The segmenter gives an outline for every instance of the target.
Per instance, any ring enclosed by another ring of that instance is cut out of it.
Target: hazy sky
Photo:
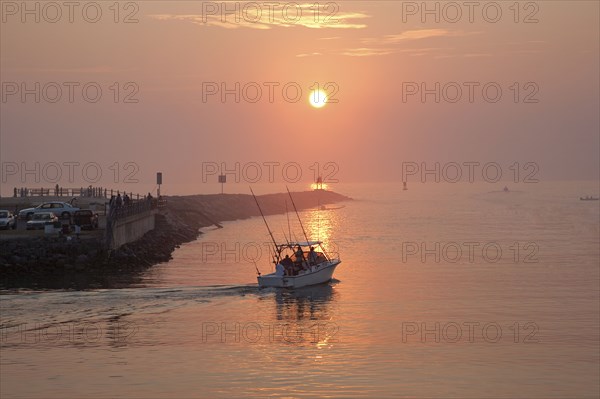
[[[561,1],[511,2],[429,2],[424,10],[422,2],[360,1],[319,2],[317,14],[313,3],[218,3],[194,1],[125,1],[117,11],[112,1],[82,2],[71,10],[38,3],[40,11],[27,14],[22,3],[2,1],[1,72],[2,85],[0,154],[3,167],[2,195],[10,195],[13,186],[54,186],[56,164],[61,165],[60,186],[80,186],[83,165],[91,181],[99,164],[103,176],[96,184],[142,192],[153,183],[155,172],[162,171],[169,194],[207,191],[217,179],[211,168],[222,163],[232,170],[239,161],[241,182],[255,177],[255,164],[261,164],[261,183],[268,183],[270,167],[275,182],[285,186],[283,164],[294,163],[285,177],[292,180],[299,164],[304,182],[313,179],[315,161],[344,182],[375,180],[402,181],[402,162],[433,163],[498,162],[506,178],[512,179],[511,164],[535,163],[539,180],[599,178],[599,3],[595,1]],[[310,106],[308,96],[316,83],[339,101],[318,109]],[[20,176],[24,166],[35,170],[36,161],[40,166],[38,184],[35,173]],[[69,167],[75,172],[75,183],[68,182]],[[129,172],[141,183],[124,181]],[[93,102],[98,87],[103,91],[97,102]],[[222,85],[231,92],[221,98]],[[299,88],[302,92],[299,101],[293,102]],[[115,164],[120,171],[115,184]],[[62,95],[55,103],[58,86]],[[502,96],[494,102],[499,88]],[[431,90],[422,98],[422,89]]]

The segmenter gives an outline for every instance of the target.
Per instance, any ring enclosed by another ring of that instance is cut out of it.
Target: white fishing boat
[[[297,288],[329,282],[332,279],[335,268],[342,262],[336,254],[328,254],[323,247],[321,241],[311,241],[307,242],[289,243],[277,245],[276,266],[276,272],[265,275],[260,275],[257,277],[259,286],[262,288],[268,287],[287,288]],[[286,251],[292,252],[291,256],[288,254],[284,255]],[[299,250],[302,251],[302,257],[299,256]]]
[[[273,243],[273,263],[275,267],[275,272],[263,276],[256,266],[258,284],[260,288],[272,287],[281,288],[297,288],[320,284],[328,282],[332,279],[335,269],[341,262],[338,253],[327,253],[321,241],[309,241],[291,194],[288,189],[289,195],[306,241],[302,242],[291,242],[286,238],[286,243],[277,243],[263,213],[256,197],[251,189],[253,196]]]

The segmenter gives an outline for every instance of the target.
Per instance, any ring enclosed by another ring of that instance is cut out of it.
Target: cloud
[[[445,52],[453,49],[446,47],[423,47],[419,48],[407,47],[404,44],[425,39],[440,37],[460,37],[473,35],[483,33],[475,31],[471,32],[459,31],[454,31],[443,29],[418,29],[416,30],[409,30],[396,34],[386,35],[374,38],[364,38],[359,41],[363,46],[356,48],[344,50],[340,54],[348,56],[377,56],[403,53],[412,56],[422,56]]]
[[[493,55],[489,53],[468,53],[463,55],[466,58],[473,58],[488,57],[492,57]]]
[[[432,47],[416,46],[408,44],[431,38],[445,37],[449,37],[453,38],[474,35],[484,33],[477,31],[467,32],[458,30],[454,31],[443,29],[418,29],[416,30],[409,30],[396,34],[385,35],[374,38],[363,38],[359,40],[359,46],[342,49],[334,50],[327,52],[340,55],[354,57],[384,56],[394,54],[404,54],[409,56],[418,57],[430,55],[434,56],[442,54],[446,54],[450,51],[454,51],[456,47]],[[482,53],[473,53],[461,55],[462,57],[486,57],[491,55]],[[323,53],[312,53],[310,54],[300,54],[297,56],[302,57],[310,55],[320,55]]]
[[[437,37],[456,37],[467,36],[482,33],[480,32],[451,31],[444,29],[420,29],[416,30],[410,30],[397,34],[387,35],[377,38],[365,38],[360,41],[365,44],[379,44],[383,45],[396,44],[406,41],[420,40]]]
[[[351,48],[338,52],[342,55],[359,57],[374,56],[380,56],[400,53],[415,57],[429,55],[446,51],[454,50],[454,48],[444,47],[423,47],[409,48],[379,47],[360,47],[358,48]]]
[[[368,26],[360,21],[371,16],[360,12],[340,12],[338,8],[332,6],[333,10],[327,10],[320,6],[319,12],[315,12],[315,5],[307,3],[303,4],[297,4],[293,7],[289,5],[284,6],[262,6],[258,3],[250,3],[246,4],[234,3],[227,9],[221,9],[225,3],[211,3],[211,9],[203,10],[203,14],[153,14],[148,17],[162,21],[185,21],[204,26],[211,26],[229,29],[249,28],[254,29],[271,29],[275,27],[282,27],[287,28],[299,26],[314,29],[362,29]]]
[[[356,57],[379,56],[388,55],[394,53],[394,49],[376,48],[370,48],[363,47],[359,48],[352,48],[341,51],[339,54],[349,56]]]
[[[398,43],[402,41],[409,40],[415,40],[428,38],[433,37],[445,36],[449,32],[443,29],[422,29],[420,30],[411,30],[403,32],[399,34],[390,35],[386,35],[382,37],[376,38],[365,38],[360,41],[366,44],[393,44]]]
[[[308,53],[298,54],[295,56],[301,58],[304,57],[317,56],[322,55],[322,53],[316,52],[311,52],[313,53]]]

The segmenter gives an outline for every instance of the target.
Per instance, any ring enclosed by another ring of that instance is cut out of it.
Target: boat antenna
[[[259,210],[260,213],[269,233],[274,245],[274,249],[276,256],[276,260],[278,264],[279,261],[279,255],[277,249],[277,244],[271,231],[257,199],[251,187],[250,186],[250,190]]]
[[[286,213],[288,228],[288,234],[291,241],[292,233],[291,235],[291,230],[289,216],[287,202],[287,200],[285,200]]]
[[[300,218],[296,207],[293,199],[290,192],[288,187],[286,185],[286,189],[290,198],[294,209],[298,219],[303,232],[303,234],[308,245],[309,241],[304,228],[302,222]]]

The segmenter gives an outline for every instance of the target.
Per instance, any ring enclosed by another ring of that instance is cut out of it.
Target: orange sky
[[[598,179],[599,154],[599,7],[597,2],[521,2],[517,14],[512,2],[498,2],[502,14],[494,24],[495,10],[486,2],[478,3],[469,20],[469,8],[461,7],[461,19],[447,2],[438,3],[439,19],[418,9],[421,3],[384,1],[321,3],[317,17],[309,4],[301,4],[302,16],[296,21],[293,3],[280,3],[271,16],[263,2],[260,17],[250,4],[229,2],[227,7],[240,6],[239,21],[232,15],[220,16],[221,3],[164,1],[123,2],[116,22],[112,2],[100,2],[102,16],[96,24],[85,21],[81,10],[75,10],[70,24],[66,8],[57,23],[49,23],[56,10],[40,9],[40,21],[3,1],[1,32],[1,75],[2,85],[0,155],[3,166],[56,162],[98,162],[104,174],[98,185],[127,187],[127,191],[139,191],[137,185],[123,181],[123,164],[134,162],[141,185],[153,182],[155,171],[162,171],[167,182],[185,187],[180,192],[204,192],[202,163],[295,162],[302,166],[304,180],[311,180],[310,164],[333,162],[340,168],[336,175],[341,181],[401,180],[401,162],[498,162],[506,166],[516,163],[537,162],[542,179]],[[235,83],[264,87],[261,99],[253,104],[242,93],[238,104],[230,94],[225,99],[202,92],[209,87],[235,87]],[[308,95],[315,82],[337,89],[337,101],[317,110],[308,105]],[[64,82],[97,83],[103,90],[98,103],[85,102],[80,89],[74,89],[74,101],[69,103]],[[433,87],[437,81],[448,89],[437,104],[432,93],[423,102],[420,93],[404,98],[408,85]],[[2,196],[14,186],[53,186],[41,174],[40,183],[4,172]],[[482,97],[481,87],[491,82],[502,89],[502,99],[493,104]],[[40,100],[9,91],[25,82],[30,87],[40,81]],[[285,100],[281,88],[285,85],[302,88],[302,99],[294,104]],[[62,98],[54,104],[47,100],[52,94],[51,81],[65,87]],[[465,90],[456,104],[447,100],[453,96],[451,81]],[[469,101],[464,81],[478,84],[473,102]],[[117,161],[121,172],[116,185],[110,167]],[[136,103],[122,103],[125,96],[135,90]],[[275,88],[273,102],[268,102],[268,84]],[[119,88],[119,103],[113,101],[116,81]],[[523,103],[528,94],[538,103]],[[128,15],[137,23],[122,23]],[[60,185],[71,186],[64,176]],[[513,99],[519,87],[518,103]]]

